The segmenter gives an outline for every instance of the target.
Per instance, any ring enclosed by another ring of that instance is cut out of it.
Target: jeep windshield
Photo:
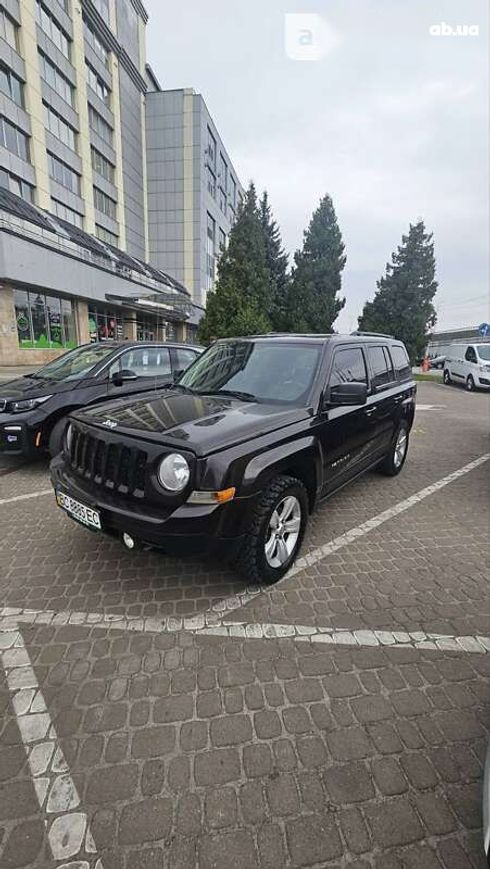
[[[107,357],[114,352],[114,345],[109,344],[103,345],[83,346],[67,353],[61,357],[49,363],[43,367],[34,374],[28,376],[36,379],[47,379],[58,382],[62,381],[79,379],[87,375],[102,361]]]
[[[231,398],[235,397],[242,400],[277,403],[288,403],[300,406],[306,404],[320,359],[321,346],[312,344],[292,342],[242,341],[216,343],[204,353],[181,378],[178,385],[191,389],[198,394],[221,395]]]

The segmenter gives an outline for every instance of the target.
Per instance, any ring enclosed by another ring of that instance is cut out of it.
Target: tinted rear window
[[[394,376],[391,361],[385,348],[381,346],[370,347],[370,345],[367,349],[372,375],[372,386],[375,388],[392,383]]]
[[[397,379],[402,380],[411,379],[411,368],[407,352],[403,346],[391,346],[390,351],[396,373]]]

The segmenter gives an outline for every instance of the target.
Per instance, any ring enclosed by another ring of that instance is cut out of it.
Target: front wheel
[[[406,459],[408,449],[409,437],[408,427],[406,423],[402,422],[392,443],[389,452],[379,467],[380,472],[388,476],[396,476],[402,469]]]
[[[61,452],[63,448],[63,437],[68,421],[68,417],[63,417],[57,421],[50,432],[48,444],[48,451],[51,458],[53,458]]]
[[[473,378],[470,374],[467,378],[466,383],[466,387],[467,391],[472,392],[475,390],[475,383]]]
[[[443,376],[443,381],[445,385],[450,385],[452,381],[451,380],[450,374],[448,369],[444,369]]]
[[[294,561],[301,545],[308,518],[308,499],[306,490],[302,482],[292,476],[280,475],[273,479],[257,504],[250,526],[237,557],[237,566],[241,573],[253,582],[274,583],[284,576]]]

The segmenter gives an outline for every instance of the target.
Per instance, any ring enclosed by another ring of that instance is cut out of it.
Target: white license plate
[[[71,516],[82,524],[94,529],[101,530],[101,524],[99,512],[81,503],[63,492],[57,491],[56,496],[57,504]]]

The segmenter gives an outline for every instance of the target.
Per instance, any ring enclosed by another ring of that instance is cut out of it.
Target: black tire
[[[307,522],[309,509],[307,492],[302,482],[296,478],[284,475],[279,475],[270,482],[267,490],[263,494],[256,507],[247,533],[235,559],[235,564],[241,574],[254,583],[260,583],[271,584],[278,581],[289,570],[297,555],[301,545]],[[300,530],[295,546],[287,560],[279,567],[273,567],[268,563],[265,553],[265,547],[270,520],[275,509],[287,495],[294,495],[299,502],[301,509]]]
[[[450,385],[452,382],[449,371],[448,369],[444,369],[443,376],[443,383],[446,385]]]
[[[472,375],[469,375],[466,380],[466,390],[472,393],[475,389],[475,384],[474,379]]]
[[[402,422],[397,430],[387,455],[378,468],[381,473],[387,476],[395,476],[400,473],[404,465],[408,451],[409,441],[409,434],[407,422]],[[402,432],[405,436],[405,444],[404,453],[400,462],[397,458],[397,445]]]
[[[63,437],[68,421],[68,417],[65,416],[56,422],[50,433],[48,443],[48,449],[49,455],[53,458],[61,452],[63,448]]]

